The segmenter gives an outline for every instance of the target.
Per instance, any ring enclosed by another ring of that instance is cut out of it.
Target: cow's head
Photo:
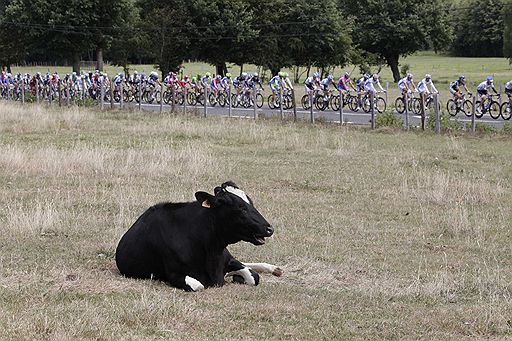
[[[195,196],[205,209],[211,209],[216,218],[216,223],[220,224],[225,234],[226,241],[230,244],[243,240],[251,243],[255,245],[261,245],[265,243],[265,238],[270,237],[273,233],[273,229],[263,216],[258,211],[254,206],[252,201],[237,185],[232,182],[227,182],[214,189],[215,196],[204,192],[195,192]]]

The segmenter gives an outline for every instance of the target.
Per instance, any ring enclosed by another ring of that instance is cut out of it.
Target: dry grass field
[[[0,103],[0,340],[274,340],[429,339],[512,339],[512,138],[501,136],[436,136],[429,133],[405,133],[387,130],[371,132],[366,129],[264,120],[227,119],[134,112],[98,112],[93,109],[49,109]],[[226,180],[233,180],[253,198],[260,211],[275,228],[275,235],[259,248],[243,242],[229,248],[242,261],[275,263],[285,269],[284,277],[263,276],[258,288],[233,284],[197,293],[187,293],[154,281],[121,278],[114,263],[115,248],[120,237],[146,208],[160,201],[191,201],[195,191],[212,189]]]

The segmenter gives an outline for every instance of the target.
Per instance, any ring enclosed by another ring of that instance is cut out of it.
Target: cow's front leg
[[[174,287],[188,291],[192,291],[197,292],[205,289],[204,285],[198,280],[190,276],[182,274],[170,272],[166,272],[167,282]]]
[[[278,277],[282,276],[284,271],[280,268],[275,265],[266,263],[243,263],[245,266],[250,268],[258,273],[269,273],[273,275]]]
[[[225,278],[233,276],[233,281],[242,284],[246,284],[250,285],[255,286],[259,284],[259,277],[258,273],[243,264],[231,256],[231,258],[227,263],[225,269],[225,273],[226,271]]]

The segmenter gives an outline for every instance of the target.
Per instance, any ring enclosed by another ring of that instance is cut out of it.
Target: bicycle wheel
[[[481,102],[479,101],[477,101],[476,104],[475,116],[476,118],[480,118],[484,115],[485,111],[486,110],[482,110],[481,106]]]
[[[412,110],[415,115],[421,115],[421,100],[418,98],[414,98],[412,102]]]
[[[405,111],[405,105],[403,97],[398,97],[395,101],[395,109],[398,114],[403,114]]]
[[[218,101],[218,103],[221,107],[225,107],[226,101],[226,96],[223,92],[219,93],[217,101]]]
[[[215,97],[214,93],[210,93],[208,97],[209,102],[212,107],[214,107],[217,103],[217,99]]]
[[[333,111],[339,111],[340,107],[340,96],[338,95],[334,95],[336,96],[332,96],[330,101],[330,105]]]
[[[171,102],[172,98],[172,93],[168,90],[166,90],[163,95],[163,99],[165,104],[169,104]]]
[[[195,93],[188,93],[187,98],[187,103],[192,106],[196,105],[197,101]]]
[[[362,108],[365,113],[369,113],[371,110],[371,105],[369,97],[370,96],[364,95],[362,99]]]
[[[450,116],[455,117],[457,114],[459,110],[458,111],[457,105],[453,99],[449,99],[447,102],[446,109]]]
[[[293,106],[293,102],[291,96],[292,95],[285,95],[283,98],[283,109],[288,110],[292,108]]]
[[[500,112],[501,117],[505,120],[510,120],[510,119],[512,116],[512,107],[510,104],[510,102],[506,102],[501,105]]]
[[[260,108],[262,107],[264,102],[264,98],[263,98],[262,94],[258,93],[256,95],[256,105],[259,109]]]
[[[376,109],[378,113],[382,113],[385,112],[387,105],[387,104],[384,98],[380,97],[377,97],[375,105],[376,106],[375,110]]]
[[[498,119],[500,116],[500,107],[498,102],[494,101],[492,101],[488,111],[490,115],[493,119]]]
[[[351,111],[356,112],[358,111],[358,100],[357,96],[350,96],[348,100],[348,106]]]
[[[301,99],[301,104],[304,110],[309,110],[310,108],[310,99],[308,95],[306,94],[307,95],[303,95]]]
[[[464,114],[468,117],[471,117],[473,113],[473,105],[472,101],[468,100],[465,100],[463,104],[463,110]]]
[[[231,99],[232,107],[234,108],[238,107],[240,103],[239,102],[238,95],[234,94],[232,94]]]
[[[315,100],[315,106],[317,110],[324,111],[326,108],[328,104],[328,101],[325,101],[323,95],[318,95]]]
[[[269,95],[267,101],[268,105],[270,109],[275,109],[276,107],[275,102],[276,102],[272,95]],[[277,94],[276,97],[277,99]]]

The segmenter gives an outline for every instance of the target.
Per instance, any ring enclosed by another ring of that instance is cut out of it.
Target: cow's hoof
[[[273,271],[272,273],[273,275],[278,277],[282,276],[284,272],[283,269],[282,269],[278,267],[276,267]]]
[[[195,292],[199,291],[204,290],[204,287],[201,282],[200,282],[194,278],[187,276],[185,278],[185,282],[188,287],[190,287],[191,290]]]

